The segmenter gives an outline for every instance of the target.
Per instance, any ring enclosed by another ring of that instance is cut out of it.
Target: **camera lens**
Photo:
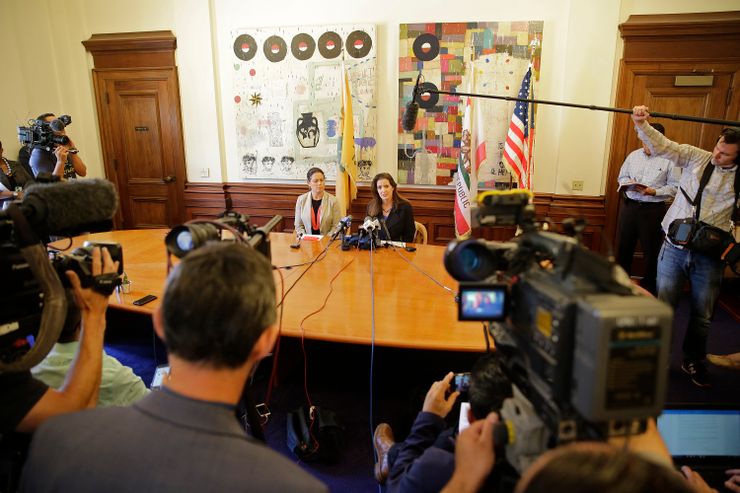
[[[165,243],[168,251],[177,257],[181,258],[191,251],[202,246],[210,241],[215,241],[219,240],[219,231],[214,225],[207,224],[198,224],[184,225],[173,228],[167,235],[165,239]]]
[[[179,249],[185,252],[190,252],[193,248],[193,241],[192,236],[189,230],[182,230],[176,237],[176,243]]]
[[[486,244],[476,239],[471,239],[460,242],[453,242],[449,244],[445,253],[444,262],[445,267],[452,277],[459,281],[481,281],[486,279],[495,273],[499,262]]]
[[[68,144],[70,140],[68,136],[64,135],[55,135],[51,136],[51,141],[55,144],[62,145],[66,145]]]
[[[56,132],[60,132],[64,130],[66,125],[65,126],[65,122],[61,119],[57,118],[48,123],[51,129],[52,130]]]

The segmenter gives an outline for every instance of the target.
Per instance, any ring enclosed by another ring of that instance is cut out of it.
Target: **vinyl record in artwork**
[[[337,57],[340,55],[342,48],[342,38],[335,31],[327,31],[318,38],[318,48],[321,55],[322,56],[327,59],[332,59]]]
[[[419,107],[425,109],[432,109],[438,104],[439,100],[439,94],[435,93],[427,93],[427,91],[434,91],[438,90],[437,86],[430,82],[424,82],[419,85],[419,94],[425,95],[418,98]]]
[[[420,34],[414,41],[413,46],[413,52],[417,59],[424,61],[430,61],[434,59],[438,56],[440,47],[439,39],[434,34],[428,33]]]
[[[361,30],[355,30],[348,35],[346,42],[347,53],[354,58],[363,58],[368,55],[372,47],[372,41],[370,36],[365,32]]]
[[[310,59],[315,52],[316,44],[314,40],[309,34],[303,33],[299,33],[294,36],[291,43],[291,52],[296,59],[303,61]]]
[[[233,50],[236,57],[244,61],[249,61],[257,54],[257,44],[254,38],[248,34],[242,34],[237,36],[234,42]]]
[[[263,46],[263,50],[266,58],[272,62],[279,62],[283,60],[287,53],[287,46],[285,41],[279,36],[273,35],[266,39]]]

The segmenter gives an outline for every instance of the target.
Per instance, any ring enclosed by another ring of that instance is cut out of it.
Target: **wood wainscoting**
[[[283,216],[283,220],[274,231],[292,231],[293,227],[296,198],[307,190],[306,184],[250,183],[187,183],[185,190],[186,215],[188,219],[201,218],[212,218],[223,212],[229,199],[235,210],[249,215],[252,224],[263,225],[276,214]],[[587,223],[583,236],[583,243],[589,248],[596,251],[610,251],[609,245],[604,244],[604,233],[607,221],[603,196],[559,195],[538,192],[534,197],[537,220],[549,219],[555,231],[561,231],[563,221],[570,218],[577,219],[584,218]],[[399,192],[413,204],[415,220],[427,226],[429,244],[444,245],[455,238],[453,214],[454,202],[454,190],[449,188],[414,186],[399,186]],[[350,212],[357,222],[365,217],[365,208],[371,197],[369,185],[360,185],[357,198],[352,203]],[[478,229],[473,236],[494,240],[508,240],[514,235],[514,227]],[[328,193],[334,193],[334,187],[327,187]]]

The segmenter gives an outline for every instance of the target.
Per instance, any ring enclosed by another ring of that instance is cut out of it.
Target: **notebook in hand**
[[[726,469],[740,468],[740,406],[733,407],[720,405],[714,406],[696,405],[698,406],[669,406],[657,420],[658,428],[673,458],[676,468],[686,465],[699,473],[711,487],[723,492],[723,483],[728,477],[725,473]]]

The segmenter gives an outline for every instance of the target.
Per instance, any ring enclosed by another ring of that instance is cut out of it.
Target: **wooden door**
[[[740,12],[715,12],[717,13],[649,15],[631,16],[620,28],[624,42],[624,52],[619,74],[615,106],[625,108],[641,104],[647,105],[652,111],[726,120],[738,120],[740,116],[740,54],[736,51],[740,38]],[[621,166],[628,153],[640,147],[630,116],[618,113],[614,120],[606,185],[606,237],[612,245],[616,242],[616,223],[620,202],[617,192],[617,178]],[[708,150],[712,149],[722,126],[667,119],[654,119],[665,126],[667,137],[677,142],[690,144]],[[641,271],[641,256],[637,255],[634,271]]]
[[[154,228],[171,227],[184,221],[184,184],[186,179],[179,105],[179,96],[176,67],[158,69],[132,70],[94,70],[94,79],[98,103],[99,123],[102,135],[106,174],[118,187],[121,205],[121,227],[126,228]]]
[[[674,86],[677,70],[672,73],[636,73],[633,83],[631,101],[642,101],[653,111],[674,114],[679,114],[710,118],[724,118],[733,77],[733,73],[713,73],[711,86],[678,87]],[[708,150],[712,149],[723,126],[719,125],[699,124],[694,122],[665,119],[650,119],[664,125],[666,129],[666,136],[674,141],[693,145]],[[626,142],[625,155],[640,146],[635,132],[631,131]]]

